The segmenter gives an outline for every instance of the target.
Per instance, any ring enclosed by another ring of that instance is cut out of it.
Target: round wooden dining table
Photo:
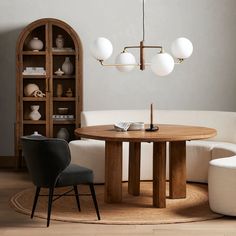
[[[155,132],[148,132],[143,130],[120,132],[115,130],[113,125],[105,125],[91,126],[75,129],[75,136],[80,137],[105,141],[105,181],[104,200],[108,203],[117,203],[122,201],[122,142],[129,142],[129,164],[128,187],[128,192],[137,197],[140,193],[140,166],[141,144],[143,142],[153,143],[153,207],[166,208],[166,144],[169,142],[169,197],[173,199],[184,198],[186,197],[186,141],[194,140],[205,139],[215,136],[217,132],[215,129],[204,127],[180,125],[158,124],[159,130]]]

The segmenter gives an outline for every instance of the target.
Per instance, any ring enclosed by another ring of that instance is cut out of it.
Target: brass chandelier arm
[[[180,59],[178,58],[176,62],[175,60],[175,64],[178,65],[182,63],[183,63],[184,59]],[[151,66],[151,65],[150,61],[149,63],[144,63],[145,66]]]
[[[107,64],[102,61],[104,60],[99,60],[100,64],[105,67],[114,67],[114,66],[118,67],[133,66],[138,66],[142,65],[140,63],[134,64],[114,64],[116,63],[112,64]],[[182,63],[184,60],[182,59],[177,59],[179,60],[174,63],[177,64],[177,65]],[[149,62],[143,64],[146,66],[151,66],[151,63]]]
[[[175,64],[178,65],[184,62],[184,59],[179,58],[178,57],[176,62],[175,60]],[[150,63],[145,63],[145,66],[149,66],[152,64]]]
[[[136,48],[140,48],[140,46],[126,46],[125,48],[124,46],[123,52],[126,52],[127,49]]]
[[[140,48],[138,49],[143,48],[157,48],[162,50],[160,51],[161,53],[164,51],[163,47],[158,45],[153,45],[155,46],[150,45],[146,46],[145,45],[141,46],[128,46],[124,47],[123,51],[124,53],[127,49],[134,48]]]
[[[123,53],[126,52],[126,49],[137,48],[140,50],[140,60],[139,67],[140,65],[140,70],[144,70],[145,68],[146,63],[145,65],[144,55],[144,49],[147,48],[153,48],[151,49],[155,48],[160,49],[160,53],[163,53],[164,51],[163,47],[158,45],[147,45],[149,46],[144,45],[144,41],[141,41],[139,46],[128,46],[124,47]]]
[[[158,45],[154,46],[153,45],[149,46],[151,45],[145,46],[144,44],[143,48],[158,48],[162,50],[163,50],[163,47]]]
[[[135,64],[114,64],[116,63],[112,64],[108,64],[104,63],[104,61],[103,60],[99,60],[99,61],[102,66],[111,67],[117,66],[117,67],[132,66],[139,66],[141,65],[137,63]]]
[[[151,49],[155,48],[160,49],[160,53],[163,53],[164,51],[163,47],[161,46],[149,46],[151,45],[147,46],[144,45],[143,48],[151,48]]]

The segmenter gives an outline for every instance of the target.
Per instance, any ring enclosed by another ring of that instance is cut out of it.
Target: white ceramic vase
[[[29,117],[30,119],[36,121],[40,119],[41,117],[41,115],[38,110],[39,110],[39,105],[32,105],[31,108],[32,111],[30,112]]]
[[[29,43],[29,45],[30,49],[34,51],[38,51],[43,49],[43,42],[36,37],[34,37]]]
[[[64,40],[63,36],[59,34],[56,39],[56,46],[57,48],[62,49],[64,46]]]
[[[73,64],[71,62],[69,57],[66,57],[64,63],[62,65],[62,71],[67,75],[71,75],[73,72]]]

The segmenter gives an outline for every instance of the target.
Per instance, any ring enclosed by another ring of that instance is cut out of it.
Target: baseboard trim
[[[16,168],[17,158],[14,156],[0,156],[0,168]]]

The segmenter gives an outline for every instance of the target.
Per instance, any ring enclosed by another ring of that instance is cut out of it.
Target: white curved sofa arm
[[[71,152],[71,162],[91,169],[94,171],[94,178],[95,183],[104,183],[105,173],[105,164],[104,166],[105,160],[105,142],[101,141],[83,140],[74,140],[69,143],[69,147]]]
[[[212,160],[209,164],[209,180],[208,184],[209,200],[209,204],[212,211],[222,214],[227,215],[236,216],[236,204],[235,200],[236,196],[236,156],[231,156],[231,157]]]
[[[224,142],[216,142],[216,143],[212,151],[212,159],[215,159],[229,157],[236,155],[236,144],[232,143]]]

